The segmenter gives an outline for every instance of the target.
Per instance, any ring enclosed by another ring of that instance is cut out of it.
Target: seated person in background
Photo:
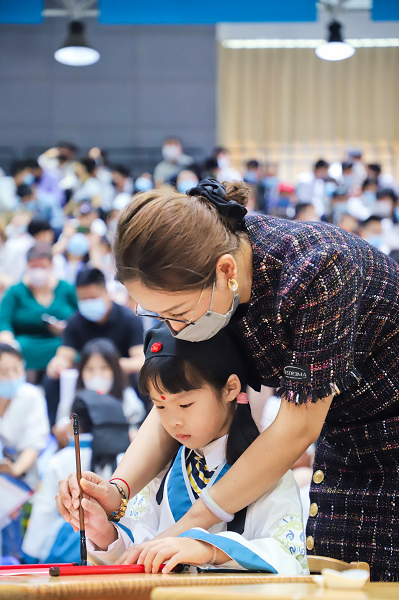
[[[17,187],[16,193],[19,198],[19,203],[17,207],[18,210],[26,211],[32,214],[36,214],[38,210],[35,196],[33,190],[31,186],[24,184],[22,184]]]
[[[180,172],[177,177],[176,184],[177,189],[180,193],[185,194],[192,188],[196,186],[199,182],[198,177],[195,172],[187,169]]]
[[[77,306],[75,292],[72,286],[65,282],[57,279],[52,270],[52,258],[50,246],[42,243],[37,243],[27,252],[27,269],[22,281],[18,284],[11,287],[3,297],[0,307],[0,341],[5,343],[12,344],[16,338],[21,348],[28,370],[44,371],[48,363],[54,356],[61,343],[60,336],[64,326],[64,322],[73,313]],[[37,373],[33,381],[41,374]]]
[[[81,351],[86,342],[96,338],[106,338],[112,340],[121,355],[119,362],[123,372],[129,375],[138,373],[144,361],[142,341],[143,337],[143,330],[141,320],[128,308],[112,302],[107,291],[103,273],[98,268],[86,268],[77,275],[76,288],[78,300],[78,309],[68,321],[62,335],[62,343],[58,349],[56,355],[49,363],[47,367],[47,378],[45,383],[46,397],[51,415],[55,418],[55,412],[58,404],[59,392],[58,380],[61,370],[73,367],[77,353]],[[51,425],[55,421],[50,417]]]
[[[132,195],[134,190],[134,184],[132,179],[129,175],[129,169],[122,165],[114,165],[111,170],[112,174],[112,183],[115,189],[115,194],[122,193],[127,193]]]
[[[345,214],[342,214],[340,219],[337,225],[343,229],[351,233],[356,234],[358,233],[359,226],[359,222],[356,218],[351,215],[347,213],[343,213]]]
[[[382,222],[382,218],[378,216],[371,216],[361,223],[359,227],[359,236],[364,239],[384,253],[389,254],[390,249],[384,240],[383,233]]]
[[[177,175],[184,168],[193,163],[193,159],[189,156],[184,154],[182,144],[175,138],[168,138],[163,141],[162,152],[163,160],[155,166],[154,177],[155,185],[158,186],[170,182],[171,178]]]
[[[8,237],[3,246],[0,252],[0,274],[7,275],[12,279],[11,283],[19,283],[21,280],[26,269],[26,257],[28,250],[37,242],[41,242],[52,246],[54,239],[54,232],[49,222],[35,217],[29,223],[23,232],[16,237]]]
[[[0,177],[0,212],[16,210],[19,200],[17,193],[17,187],[23,184],[30,184],[34,181],[34,177],[28,168],[25,161],[15,161],[11,167],[11,176]]]
[[[148,172],[144,172],[135,180],[134,185],[134,193],[142,192],[147,191],[154,189],[154,184],[152,175]],[[115,199],[115,201],[117,197],[116,195]]]
[[[297,203],[295,211],[295,221],[301,221],[305,222],[310,221],[320,221],[319,217],[317,215],[315,207],[313,203]]]
[[[163,572],[168,572],[179,563],[209,567],[269,572],[289,575],[308,574],[300,500],[292,471],[288,471],[274,487],[245,509],[236,514],[233,520],[216,524],[207,531],[200,528],[191,529],[174,538],[152,539],[185,514],[198,497],[206,501],[208,490],[234,463],[260,433],[253,419],[245,390],[247,378],[245,358],[226,328],[207,341],[192,343],[174,338],[164,322],[148,331],[145,342],[146,361],[140,374],[140,385],[143,392],[150,394],[165,430],[182,445],[170,469],[159,476],[133,499],[126,515],[119,524],[109,522],[103,508],[89,496],[82,501],[86,519],[86,533],[91,561],[144,562],[147,572],[157,572],[161,563],[169,561]],[[75,530],[79,530],[78,511],[72,509],[72,524]],[[133,544],[145,544],[138,551]],[[88,489],[85,477],[81,487]]]
[[[53,262],[55,272],[58,278],[67,282],[72,285],[75,285],[78,273],[84,268],[89,259],[90,243],[87,234],[77,232],[73,234],[68,240],[64,254],[57,253],[54,255]]]
[[[38,388],[25,382],[24,362],[21,354],[11,346],[0,343],[0,449],[0,474],[8,475],[21,480],[33,490],[38,482],[38,475],[36,464],[39,453],[45,448],[47,439],[50,432],[45,399]],[[2,531],[2,541],[4,553],[19,556],[21,539],[19,516],[13,519]]]
[[[22,478],[33,490],[39,481],[35,466],[38,455],[45,447],[47,438],[50,432],[45,400],[41,392],[37,387],[25,382],[24,360],[20,352],[6,344],[0,342],[0,439],[3,449],[3,455],[0,459],[0,473],[7,474],[17,478]]]
[[[104,394],[109,394],[121,401],[123,411],[129,425],[129,432],[132,440],[146,414],[144,405],[135,392],[129,385],[128,378],[119,365],[120,355],[115,345],[111,340],[104,338],[97,338],[86,343],[82,349],[80,362],[78,368],[77,390],[86,389],[95,391]],[[71,408],[70,404],[65,405],[62,398],[57,411],[57,422],[55,432],[57,439],[68,433],[69,419]]]
[[[33,498],[33,506],[22,548],[25,562],[32,563],[76,562],[80,561],[80,535],[74,532],[70,524],[65,522],[59,514],[55,500],[59,478],[65,477],[76,468],[75,457],[75,452],[72,422],[69,419],[68,430],[68,446],[51,457],[46,474],[42,481],[38,491]],[[122,436],[113,430],[112,420],[118,407],[115,399],[108,396],[102,396],[101,415],[102,427],[101,431],[94,426],[90,414],[90,407],[77,397],[70,410],[79,416],[80,434],[81,464],[83,470],[91,469],[96,473],[105,477],[104,469],[110,470],[109,463],[117,463],[129,440],[127,436],[127,423]],[[104,424],[107,432],[117,437],[115,449],[105,448],[98,443],[98,439],[104,430]],[[123,415],[118,414],[118,421],[122,421]],[[97,410],[97,425],[99,419]]]
[[[238,170],[231,166],[231,157],[230,152],[227,148],[221,147],[216,147],[214,150],[214,155],[217,161],[218,166],[217,171],[216,179],[220,182],[227,181],[231,182],[235,180],[239,181],[243,181],[243,176]]]
[[[48,220],[36,218],[33,218],[29,224],[27,230],[29,235],[33,238],[33,242],[40,242],[45,244],[52,245],[54,241],[54,232]]]
[[[382,217],[382,232],[383,240],[390,250],[399,249],[399,210],[398,197],[393,189],[383,189],[377,192],[377,201],[372,214]]]
[[[85,201],[89,201],[97,208],[101,208],[102,204],[102,186],[96,175],[96,170],[97,166],[95,160],[88,158],[82,158],[75,162],[75,172],[79,180],[80,184],[77,190],[73,194],[71,200],[74,203],[80,203]]]

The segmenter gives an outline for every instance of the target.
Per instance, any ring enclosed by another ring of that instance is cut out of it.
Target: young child
[[[157,572],[161,563],[169,561],[163,572],[169,572],[176,564],[181,563],[210,568],[221,568],[278,573],[291,575],[308,573],[300,500],[292,471],[287,472],[274,488],[235,516],[234,521],[218,523],[207,531],[197,528],[185,532],[176,538],[152,539],[181,518],[200,495],[204,498],[208,490],[231,466],[259,434],[253,419],[244,389],[246,382],[245,359],[225,328],[211,339],[196,344],[173,338],[165,324],[161,324],[147,332],[145,342],[146,360],[140,374],[140,388],[150,395],[166,431],[182,444],[169,470],[158,477],[129,503],[126,515],[117,523],[111,523],[100,505],[88,496],[81,503],[85,510],[86,532],[91,562],[107,562],[144,563],[148,571]],[[78,530],[78,512],[74,511],[71,524]],[[148,543],[138,551],[134,545]]]

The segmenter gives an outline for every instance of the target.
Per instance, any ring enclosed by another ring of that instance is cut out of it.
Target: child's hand
[[[169,561],[162,571],[162,573],[168,573],[179,563],[191,564],[196,566],[209,563],[213,559],[214,553],[213,546],[205,542],[194,540],[187,538],[167,537],[169,538],[156,539],[141,545],[141,553],[137,558],[137,549],[133,547],[125,552],[118,561],[119,564],[133,564],[137,559],[137,564],[144,564],[146,573],[157,573],[161,564],[167,561]],[[226,556],[225,561],[230,559]]]
[[[82,502],[82,506],[84,510],[85,531],[86,537],[92,541],[100,550],[107,550],[110,544],[117,539],[117,532],[114,526],[108,520],[107,515],[102,507],[94,498],[84,495]],[[76,509],[71,509],[71,524],[75,532],[80,530],[79,517],[79,511]]]

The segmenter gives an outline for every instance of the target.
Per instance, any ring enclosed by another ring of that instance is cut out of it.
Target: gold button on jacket
[[[323,471],[319,470],[318,470],[314,473],[313,478],[314,483],[318,484],[322,483],[324,479],[324,475]]]
[[[308,536],[306,540],[306,546],[309,551],[313,550],[314,546],[314,538],[312,536]]]
[[[310,508],[309,513],[311,517],[315,517],[317,515],[318,511],[318,505],[316,503],[312,503],[310,506]]]

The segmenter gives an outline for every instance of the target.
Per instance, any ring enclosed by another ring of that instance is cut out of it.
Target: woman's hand
[[[149,542],[142,544],[138,547],[134,547],[126,551],[120,558],[118,564],[132,564],[137,561],[137,564],[144,564],[146,573],[157,573],[161,564],[168,560],[170,562],[163,568],[162,573],[169,573],[178,563],[190,564],[196,566],[209,563],[213,559],[214,553],[213,546],[205,542],[190,539],[190,538],[167,537],[162,539],[155,539]]]
[[[106,551],[110,545],[117,539],[118,535],[116,529],[108,519],[106,513],[97,500],[91,498],[85,494],[82,500],[82,506],[84,510],[84,520],[86,537],[92,541],[100,550]],[[79,510],[70,509],[71,519],[71,524],[75,532],[79,531],[80,527],[79,514]]]
[[[90,499],[94,498],[102,507],[107,515],[118,509],[121,503],[121,497],[115,485],[111,484],[94,473],[86,471],[82,473],[82,478],[80,482],[84,494]],[[59,492],[56,496],[57,507],[61,515],[65,521],[70,522],[73,516],[73,511],[79,509],[79,495],[80,491],[77,479],[76,473],[71,473],[67,479],[61,479],[58,485]]]

